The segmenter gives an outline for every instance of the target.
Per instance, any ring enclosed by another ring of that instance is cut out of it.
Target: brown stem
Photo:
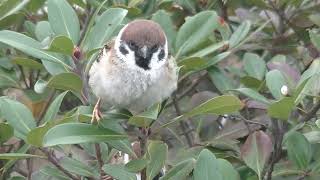
[[[27,89],[28,87],[29,89],[29,86],[26,80],[26,77],[23,69],[22,66],[19,65],[18,67],[21,73],[22,78],[24,83]]]
[[[95,143],[95,145],[96,157],[98,162],[100,175],[101,179],[102,179],[105,174],[103,170],[102,169],[104,162],[103,164],[103,160],[101,154],[101,148],[99,143]]]
[[[46,154],[48,158],[48,161],[51,163],[58,169],[70,178],[70,179],[75,180],[79,180],[79,178],[77,178],[77,177],[73,175],[61,166],[53,153],[54,152],[49,152],[48,150],[41,148],[40,150]]]
[[[310,120],[315,116],[317,112],[320,108],[320,101],[318,101],[312,108],[312,109],[303,116],[302,117],[300,120],[300,122],[306,122]]]

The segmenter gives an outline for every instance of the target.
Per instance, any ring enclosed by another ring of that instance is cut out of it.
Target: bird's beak
[[[141,51],[142,57],[145,58],[147,57],[147,48],[148,47],[144,46],[140,49]]]

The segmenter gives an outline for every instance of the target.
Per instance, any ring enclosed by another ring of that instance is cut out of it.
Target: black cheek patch
[[[158,55],[158,59],[159,61],[163,60],[163,59],[165,55],[165,53],[163,49],[161,49],[160,53]]]
[[[119,49],[122,54],[125,55],[129,53],[127,49],[122,45],[120,45]]]

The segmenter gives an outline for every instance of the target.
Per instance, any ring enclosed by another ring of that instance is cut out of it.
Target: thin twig
[[[20,70],[23,81],[27,89],[28,87],[29,89],[29,86],[26,80],[26,77],[23,69],[19,64],[18,66],[19,70]]]
[[[300,122],[306,122],[310,120],[315,116],[317,112],[320,108],[320,101],[317,101],[316,103],[309,112],[308,112],[303,116],[302,117],[300,120]]]
[[[40,148],[40,150],[46,154],[48,158],[48,161],[51,163],[58,169],[66,175],[73,180],[79,180],[79,178],[77,178],[77,177],[73,175],[61,166],[56,158],[53,153],[54,152],[50,152],[46,149]]]
[[[187,131],[191,129],[193,129],[189,127],[188,124],[183,121],[180,121],[179,123],[183,133],[186,138],[187,142],[189,147],[192,147],[193,145],[193,138],[190,132]],[[177,116],[183,115],[182,114],[182,113],[176,98],[177,98],[175,92],[172,97],[173,104],[175,108]]]
[[[102,169],[104,162],[103,164],[103,160],[101,154],[101,148],[99,143],[95,143],[95,145],[96,157],[98,162],[100,175],[101,179],[102,179],[105,174],[103,170]]]

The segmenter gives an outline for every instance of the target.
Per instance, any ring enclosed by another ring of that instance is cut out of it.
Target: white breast
[[[124,65],[118,65],[110,64],[107,58],[109,58],[109,54],[108,52],[104,59],[102,59],[98,62],[94,62],[89,73],[89,84],[93,92],[96,96],[101,98],[104,102],[117,107],[127,108],[136,112],[141,111],[155,103],[159,102],[168,97],[177,88],[177,76],[174,70],[172,74],[168,74],[167,68],[164,67],[147,73],[143,70],[139,71],[125,67]]]

